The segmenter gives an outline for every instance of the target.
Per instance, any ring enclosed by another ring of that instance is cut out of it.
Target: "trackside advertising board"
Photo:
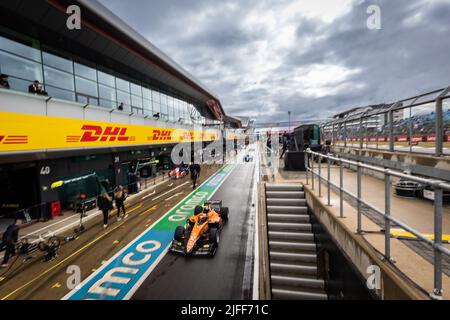
[[[214,130],[197,131],[174,128],[106,122],[69,118],[0,112],[0,152],[43,150],[109,147],[139,145],[171,144],[184,142],[203,141],[213,141],[218,139],[218,132]]]
[[[103,300],[118,300],[129,299],[165,255],[173,238],[174,231],[177,226],[184,225],[188,216],[192,216],[195,206],[201,205],[212,197],[234,168],[234,163],[224,166],[206,181],[196,190],[189,195],[167,213],[158,221],[119,252],[71,292],[62,299],[69,300],[82,300],[86,299]]]

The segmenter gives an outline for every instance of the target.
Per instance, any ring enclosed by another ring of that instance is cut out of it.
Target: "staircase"
[[[272,293],[272,299],[279,300],[328,300],[325,290],[325,284],[323,280],[318,279],[317,256],[317,248],[303,190],[303,186],[292,184],[266,184],[266,192],[268,235]]]

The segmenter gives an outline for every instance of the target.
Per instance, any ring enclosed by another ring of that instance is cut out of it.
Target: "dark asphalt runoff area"
[[[223,206],[229,207],[229,220],[222,231],[218,251],[214,257],[205,257],[201,256],[187,257],[181,255],[167,254],[144,282],[133,297],[133,300],[156,300],[160,299],[173,300],[230,300],[251,299],[251,288],[244,288],[244,273],[247,250],[253,253],[253,248],[247,248],[248,228],[255,163],[239,163],[234,170],[212,198],[214,200],[223,200]]]

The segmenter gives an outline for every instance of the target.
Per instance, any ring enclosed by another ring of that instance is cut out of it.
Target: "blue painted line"
[[[103,300],[118,300],[129,299],[153,270],[166,254],[172,240],[175,228],[180,225],[184,225],[187,217],[192,215],[195,205],[201,204],[212,197],[217,190],[231,173],[235,165],[226,165],[208,179],[196,190],[190,194],[155,223],[130,243],[67,295],[62,299],[69,300],[82,300],[86,299]]]

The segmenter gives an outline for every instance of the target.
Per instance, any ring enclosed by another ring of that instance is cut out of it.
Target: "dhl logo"
[[[183,138],[185,139],[183,140],[194,140],[194,132],[184,132]]]
[[[151,140],[156,141],[171,141],[172,139],[172,131],[170,130],[153,130],[153,134]]]
[[[0,144],[7,145],[24,144],[28,144],[28,136],[12,136],[14,135],[2,136],[0,134]]]
[[[123,142],[136,140],[132,137],[126,136],[127,128],[119,127],[109,127],[104,128],[100,126],[90,125],[85,125],[80,129],[84,132],[82,136],[67,136],[66,140],[70,143],[81,142],[112,142],[116,141]]]

